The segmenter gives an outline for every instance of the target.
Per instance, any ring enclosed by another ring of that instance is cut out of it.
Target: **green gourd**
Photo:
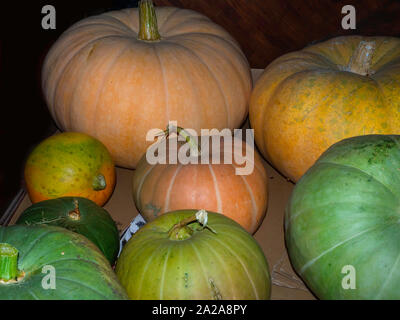
[[[0,300],[110,300],[127,299],[126,293],[118,281],[106,258],[93,243],[83,236],[63,228],[51,226],[34,226],[14,225],[7,227],[0,227]]]
[[[300,180],[294,189],[287,207],[285,220],[286,242],[291,261],[295,269],[315,295],[322,299],[400,299],[400,139],[399,135],[367,135],[343,140],[327,150]]]
[[[77,197],[63,197],[61,198],[47,200],[34,204],[24,211],[16,223],[28,225],[43,224],[58,226],[63,227],[83,235],[96,244],[112,265],[115,261],[119,250],[119,233],[115,223],[107,211],[89,199]]]

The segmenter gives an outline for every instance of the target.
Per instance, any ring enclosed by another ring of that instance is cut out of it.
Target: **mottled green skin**
[[[127,299],[126,293],[119,283],[107,260],[95,245],[83,236],[60,227],[46,226],[31,226],[16,225],[8,227],[0,227],[0,243],[7,243],[15,247],[19,251],[18,264],[19,269],[25,271],[25,276],[19,283],[7,284],[0,283],[0,300],[103,300],[113,299],[111,300]],[[42,268],[47,265],[54,266],[56,277],[55,281],[56,289],[43,289],[42,280],[50,272],[42,273]]]
[[[47,200],[34,204],[25,210],[21,215],[16,224],[23,224],[28,225],[43,224],[63,227],[85,236],[95,244],[96,244],[112,265],[116,260],[119,249],[119,233],[116,224],[107,211],[90,200],[84,198],[74,197],[64,197],[56,199]],[[79,220],[72,219],[69,214],[76,209],[75,202],[77,200],[80,216]]]
[[[183,300],[204,299],[269,299],[271,283],[267,261],[261,249],[253,237],[237,223],[224,215],[208,212],[208,224],[216,233],[207,228],[203,229],[199,223],[195,222],[188,225],[194,233],[189,237],[183,240],[173,240],[169,238],[168,231],[176,224],[186,218],[194,215],[197,210],[182,210],[164,214],[140,229],[128,242],[123,249],[116,265],[116,273],[131,299]],[[183,232],[180,236],[187,236],[189,232]]]
[[[368,135],[343,140],[329,148],[300,180],[294,190],[287,208],[285,220],[286,242],[291,261],[296,270],[313,292],[321,299],[400,299],[400,135]],[[349,273],[342,273],[342,268],[347,265],[354,266],[356,273],[356,289],[343,289],[342,281]]]

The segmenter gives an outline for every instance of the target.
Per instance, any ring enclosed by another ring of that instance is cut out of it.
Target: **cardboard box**
[[[277,300],[303,300],[316,299],[313,295],[295,273],[291,267],[285,246],[284,239],[284,211],[290,195],[294,186],[295,185],[281,175],[265,161],[264,162],[268,176],[268,185],[269,195],[268,210],[265,218],[262,224],[255,234],[255,238],[262,248],[265,254],[269,264],[272,281],[272,294],[271,298]],[[105,206],[105,208],[111,215],[116,222],[121,233],[126,229],[138,213],[132,197],[132,176],[134,171],[117,167],[117,182],[115,190],[111,198]],[[11,219],[10,224],[13,224],[24,210],[31,205],[29,198],[26,194]],[[252,71],[254,83],[263,70],[254,68]],[[247,120],[243,128],[248,128],[249,125]]]

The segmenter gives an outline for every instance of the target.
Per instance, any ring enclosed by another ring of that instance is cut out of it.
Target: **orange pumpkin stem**
[[[361,75],[365,76],[375,73],[371,68],[373,54],[375,50],[376,46],[375,41],[361,41],[356,49],[353,54],[348,65],[347,70]]]
[[[139,28],[138,39],[146,41],[160,41],[161,37],[158,31],[157,19],[155,9],[152,0],[141,0],[138,7],[139,9]]]

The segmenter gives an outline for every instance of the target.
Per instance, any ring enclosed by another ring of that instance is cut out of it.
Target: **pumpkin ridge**
[[[61,280],[78,284],[81,286],[90,290],[99,296],[103,298],[103,300],[107,300],[108,298],[108,297],[104,295],[97,290],[92,287],[81,281],[78,281],[62,277],[57,276],[56,280]]]
[[[140,283],[137,284],[137,288],[136,290],[137,292],[141,292],[141,289],[143,285],[143,282],[147,274],[147,271],[153,259],[159,254],[159,251],[164,245],[162,242],[152,254],[144,267],[142,272],[143,276],[142,275]],[[129,272],[131,270],[134,265],[132,263],[129,268]],[[139,296],[139,297],[136,298],[139,300],[143,299]],[[151,245],[151,241],[146,242]],[[134,255],[137,256],[137,255],[138,254]],[[144,244],[143,247],[145,246]]]
[[[141,200],[141,195],[143,184],[146,178],[155,167],[154,165],[150,165],[149,168],[143,176],[141,180],[137,189],[136,196],[137,202],[135,203],[138,203],[138,208],[143,208],[143,204]]]
[[[246,86],[245,81],[241,76],[236,65],[235,65],[227,54],[223,55],[220,51],[221,48],[219,46],[218,50],[214,48],[210,45],[201,41],[204,39],[196,39],[196,41],[190,38],[187,38],[188,35],[198,35],[203,36],[203,33],[187,33],[168,38],[171,39],[175,37],[179,37],[184,39],[185,41],[190,42],[197,44],[201,44],[207,50],[214,52],[218,56],[219,56],[221,60],[226,61],[232,66],[232,69],[238,77],[237,77],[242,86],[243,93],[245,93]],[[230,48],[235,50],[235,54],[236,53],[244,57],[244,55],[240,49],[232,42],[217,35],[211,34],[207,34],[209,38],[213,39],[217,39],[221,42],[222,41],[227,44]],[[224,52],[227,48],[223,48]]]
[[[125,27],[125,29],[119,27],[115,25],[104,22],[106,21],[101,21],[95,22],[89,21],[89,23],[83,24],[83,23],[77,26],[71,28],[67,30],[64,36],[66,36],[75,31],[86,27],[101,26],[105,27],[109,27],[111,32],[112,31],[121,32],[123,36],[124,35],[131,35],[132,32],[135,32],[132,29],[120,20],[111,16],[108,17],[113,18],[121,23],[121,27]]]
[[[193,56],[197,58],[200,63],[205,66],[208,71],[208,72],[214,80],[218,88],[221,95],[222,99],[224,102],[224,106],[226,113],[227,117],[226,122],[227,120],[227,127],[231,127],[230,111],[226,100],[226,96],[222,89],[220,84],[217,78],[214,73],[209,66],[204,60],[204,59],[199,56],[194,49],[185,46],[177,42],[173,42],[169,42],[184,49],[188,52]]]
[[[379,66],[379,70],[381,70],[394,62],[398,59],[400,58],[400,51],[399,52],[399,56],[396,58],[385,63],[386,64],[380,65],[382,60],[383,61],[388,58],[388,55],[390,58],[390,55],[400,49],[400,42],[396,45],[395,45],[382,54],[381,55],[379,59],[373,63],[374,66],[378,65]],[[379,45],[376,49],[377,51],[383,45],[384,41],[381,41]]]
[[[150,199],[154,200],[155,197],[156,199],[156,194],[158,194],[158,187],[161,186],[162,178],[167,171],[168,171],[169,167],[167,166],[165,166],[161,172],[160,172],[156,183],[154,188],[152,188],[152,192],[153,191]]]
[[[228,246],[217,238],[214,238],[215,241],[219,243],[229,251],[237,260],[242,267],[246,274],[251,285],[253,289],[255,297],[255,300],[259,300],[259,298],[257,290],[254,284],[254,282],[250,275],[248,270],[245,264],[239,256]]]
[[[216,176],[213,169],[212,168],[211,164],[208,164],[208,166],[213,182],[216,195],[217,204],[217,208],[218,212],[222,212],[222,202],[220,193]]]
[[[32,252],[33,249],[41,240],[49,235],[58,232],[55,230],[47,230],[47,232],[42,233],[39,237],[34,240],[28,250],[25,250],[21,255],[21,252],[19,252],[20,256],[20,259],[24,259],[25,260],[29,253]]]
[[[172,246],[170,246],[167,251],[165,259],[162,273],[160,282],[160,286],[159,299],[162,300],[163,300],[163,293],[164,289],[165,275],[167,267],[167,263],[169,259],[172,248]]]
[[[167,82],[166,79],[165,74],[164,65],[159,54],[158,50],[158,46],[153,44],[152,46],[153,48],[158,61],[162,76],[164,88],[165,104],[165,122],[168,123],[170,119],[169,101],[168,88],[169,87]]]
[[[39,297],[36,296],[30,288],[26,288],[26,289],[30,295],[35,299],[33,300],[40,300]]]
[[[210,289],[211,292],[213,292],[212,288],[208,280],[207,273],[207,271],[205,267],[204,268],[204,264],[200,255],[197,247],[194,242],[190,242],[190,244],[199,262],[200,267],[202,271],[202,275],[203,275],[205,281]]]
[[[256,225],[257,221],[256,220],[258,208],[257,204],[254,197],[253,190],[252,191],[246,179],[242,174],[241,176],[242,180],[249,195],[251,200],[252,206],[252,215],[251,213],[252,220],[251,229],[253,230]]]
[[[176,168],[175,172],[172,177],[168,188],[167,191],[166,197],[165,198],[164,207],[163,211],[165,212],[169,211],[169,207],[171,194],[172,189],[177,176],[180,171],[182,167],[183,166],[179,163],[177,168]]]
[[[171,11],[171,12],[164,21],[160,24],[159,29],[160,34],[161,32],[166,33],[167,31],[162,30],[167,24],[170,20],[170,18],[174,15],[179,11],[181,10],[178,8],[174,8],[176,9]]]
[[[117,63],[119,59],[120,59],[130,46],[130,45],[129,41],[128,43],[113,59],[110,63],[104,76],[102,81],[97,89],[97,95],[96,100],[94,105],[93,118],[93,124],[97,123],[97,117],[96,119],[98,106],[101,94],[104,92],[104,87],[107,83],[106,79],[108,78],[110,73],[112,69]],[[93,136],[96,137],[97,130],[97,126],[95,125],[93,127]],[[69,111],[70,109],[70,120],[73,114],[73,107],[70,106]],[[78,80],[77,83],[79,82]]]
[[[239,238],[233,238],[231,234],[232,233],[221,232],[221,228],[218,232],[219,233],[226,235],[227,237],[232,239],[232,243],[234,243],[234,241],[238,241],[239,242],[247,248],[248,248],[248,252],[251,252],[255,258],[255,261],[257,261],[260,267],[260,269],[264,269],[261,263],[262,262],[258,260],[256,255],[255,254],[253,249],[252,251],[251,247],[248,247],[246,243]],[[265,273],[268,279],[269,276],[269,272],[268,274],[267,271]],[[206,236],[211,239],[212,239],[212,237],[208,235]],[[219,224],[213,224],[214,226]],[[221,223],[220,225],[222,225]],[[240,229],[239,227],[238,229]],[[210,247],[211,249],[211,246]]]
[[[347,243],[371,231],[374,231],[382,227],[382,225],[378,225],[359,232],[356,234],[343,240],[329,248],[325,250],[320,254],[317,257],[313,258],[307,262],[300,268],[299,272],[298,272],[300,276],[310,267],[321,258],[327,254],[331,252],[342,245]],[[392,225],[392,223],[388,224],[387,223],[384,227]]]
[[[57,264],[58,262],[71,261],[77,261],[87,263],[93,265],[97,267],[101,267],[98,264],[91,260],[79,258],[67,258],[63,259],[58,259],[50,262],[46,262],[47,265]],[[43,265],[41,265],[34,269],[30,272],[34,272],[42,269]]]
[[[380,184],[387,190],[396,198],[398,197],[393,190],[386,185],[381,181],[371,174],[359,168],[341,163],[332,162],[328,161],[324,161],[323,159],[318,163],[323,163],[328,165],[337,166],[350,169],[357,171],[358,171],[371,178]]]
[[[235,290],[231,275],[226,267],[225,262],[222,257],[218,254],[212,246],[206,242],[204,242],[201,244],[208,248],[209,251],[213,253],[213,254],[217,259],[220,263],[222,267],[225,271],[225,275],[230,275],[226,277],[229,279],[230,285],[230,291],[233,292],[232,300],[236,300],[236,295],[237,297]],[[214,239],[211,236],[207,235],[204,236],[212,240]]]
[[[58,125],[63,122],[59,122],[59,118],[60,118],[58,110],[56,101],[58,94],[60,83],[63,78],[63,76],[68,67],[70,66],[72,62],[78,55],[80,53],[86,48],[98,41],[101,40],[108,38],[114,38],[118,37],[127,38],[123,36],[109,35],[107,36],[102,36],[90,41],[82,46],[81,48],[77,49],[77,51],[72,54],[70,59],[64,59],[67,61],[66,63],[63,67],[58,73],[58,77],[57,78],[54,82],[55,84],[53,90],[52,88],[53,96],[50,100],[53,100],[51,105],[50,103],[49,105],[50,109],[54,109],[55,118],[54,118],[56,122]],[[62,111],[65,112],[65,106]],[[59,126],[60,128],[65,127],[63,126]],[[51,74],[52,73],[49,73],[49,78]]]
[[[379,298],[384,291],[384,290],[386,287],[390,282],[389,280],[390,280],[400,260],[400,251],[399,253],[387,277],[385,282],[384,282],[374,298],[374,300]]]
[[[304,213],[309,211],[312,208],[302,208],[302,209],[297,211],[295,215],[291,215],[289,220],[286,220],[285,225],[285,230],[288,230],[292,221]],[[322,208],[335,204],[350,204],[355,203],[352,201],[332,201],[325,203],[321,203],[317,205],[314,205],[312,209],[316,209]],[[387,207],[387,209],[393,209],[388,207]]]

